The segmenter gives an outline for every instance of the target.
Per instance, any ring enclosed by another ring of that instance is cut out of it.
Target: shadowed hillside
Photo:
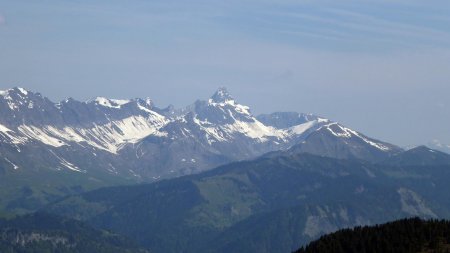
[[[442,220],[441,221],[435,220],[425,221],[418,218],[413,218],[409,219],[404,219],[382,225],[359,227],[341,230],[331,234],[323,236],[319,239],[311,243],[307,246],[298,250],[294,253],[315,253],[319,252],[324,253],[358,253],[362,252],[381,253],[393,252],[398,253],[427,253],[450,252],[450,222]]]
[[[3,219],[0,220],[0,252],[5,253],[78,253],[86,252],[107,253],[111,252],[120,253],[145,253],[149,251],[140,249],[131,241],[121,236],[106,231],[95,229],[81,222],[44,213],[37,213],[18,217],[9,220]]]

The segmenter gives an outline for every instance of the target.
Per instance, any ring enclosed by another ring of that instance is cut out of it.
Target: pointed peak
[[[138,98],[134,99],[133,102],[134,100],[137,104],[138,108],[144,111],[150,112],[154,107],[154,104],[152,100],[148,97],[144,99]]]
[[[220,87],[213,95],[211,98],[212,101],[218,103],[222,103],[227,101],[234,100],[232,96],[229,94],[227,89],[225,88],[227,87]]]
[[[420,145],[415,147],[414,147],[406,151],[412,151],[410,152],[417,151],[435,151],[425,145]]]
[[[21,87],[15,87],[11,89],[14,90],[12,91],[18,92],[24,95],[28,95],[29,92],[25,89]]]
[[[15,87],[5,90],[0,91],[0,95],[6,95],[11,93],[14,94],[20,94],[26,96],[30,93],[29,91],[21,87]]]
[[[146,105],[150,107],[154,107],[154,103],[152,99],[148,97],[146,99],[145,97],[145,101],[144,99]]]

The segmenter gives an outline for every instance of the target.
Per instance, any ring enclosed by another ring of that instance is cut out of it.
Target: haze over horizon
[[[226,86],[239,103],[250,106],[254,114],[287,111],[314,113],[340,122],[373,137],[400,145],[418,145],[436,139],[450,145],[450,106],[449,102],[450,58],[450,2],[433,0],[433,4],[418,1],[367,1],[345,0],[338,3],[331,1],[229,1],[225,3],[218,1],[133,1],[129,2],[113,1],[7,1],[0,2],[0,90],[18,86],[41,93],[56,102],[70,96],[81,101],[98,96],[117,98],[149,97],[161,108],[173,103],[178,108],[190,104],[197,99],[207,99],[219,86]]]

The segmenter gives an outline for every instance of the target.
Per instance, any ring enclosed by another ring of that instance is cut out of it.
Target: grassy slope
[[[102,187],[115,185],[128,184],[132,182],[120,178],[104,174],[88,174],[70,171],[54,171],[45,169],[37,170],[29,170],[19,169],[17,170],[4,170],[0,175],[0,215],[3,213],[16,214],[20,214],[36,210],[49,203],[67,195],[80,193]]]

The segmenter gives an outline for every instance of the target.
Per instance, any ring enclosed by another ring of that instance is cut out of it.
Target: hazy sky
[[[17,86],[40,92],[55,101],[68,97],[84,100],[97,96],[117,98],[151,97],[160,108],[170,104],[180,107],[191,103],[197,98],[206,99],[220,86],[226,86],[239,102],[250,106],[255,114],[278,111],[312,112],[340,122],[367,135],[400,145],[421,144],[436,138],[450,144],[450,1],[382,0],[296,0],[252,0],[206,1],[158,0],[149,1],[88,0],[0,0],[0,89]]]

